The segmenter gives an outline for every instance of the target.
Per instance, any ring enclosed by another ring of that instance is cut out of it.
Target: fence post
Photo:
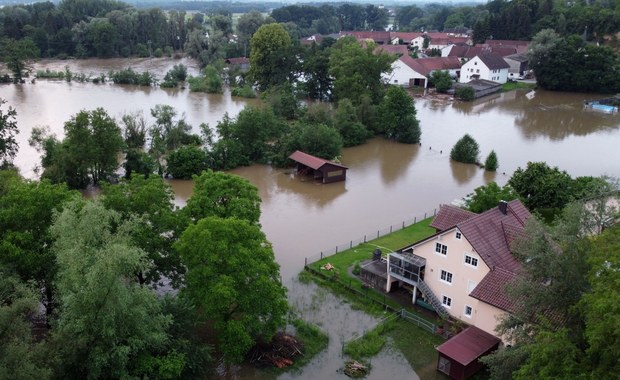
[[[364,235],[364,240],[363,240],[365,244],[366,242],[366,235]]]
[[[435,207],[434,212],[434,216],[436,216],[437,209]]]
[[[390,226],[390,233],[392,233],[392,228],[393,228],[391,224]]]
[[[336,246],[335,252],[337,255],[338,251],[338,246]]]
[[[402,223],[402,227],[404,230],[405,226],[405,221],[403,221]]]
[[[425,220],[427,218],[427,214],[425,211],[424,218]]]
[[[414,224],[418,223],[417,222],[417,217],[414,216]]]
[[[352,239],[350,242],[350,248],[352,248]]]
[[[307,267],[307,257],[305,257],[305,262],[304,267]]]
[[[321,261],[323,258],[323,253],[321,250],[320,257]]]
[[[379,229],[377,232],[377,238],[379,238]]]

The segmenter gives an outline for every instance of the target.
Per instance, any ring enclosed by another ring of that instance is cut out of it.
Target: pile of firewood
[[[350,360],[345,363],[345,367],[343,371],[346,375],[352,378],[358,378],[365,377],[369,371],[369,367],[366,365],[354,360]]]
[[[278,333],[274,337],[271,342],[256,345],[249,353],[249,361],[255,365],[262,367],[272,367],[283,368],[291,365],[294,363],[293,359],[298,356],[303,356],[303,344],[293,337],[293,336],[282,333]]]

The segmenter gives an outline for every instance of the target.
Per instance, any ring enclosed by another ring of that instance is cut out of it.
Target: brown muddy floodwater
[[[346,182],[323,185],[297,176],[289,170],[276,169],[262,165],[239,168],[231,172],[246,178],[258,187],[262,201],[261,224],[274,249],[284,282],[289,289],[289,301],[306,319],[319,324],[330,336],[330,347],[299,373],[279,375],[280,379],[299,378],[308,379],[345,378],[335,371],[344,363],[340,357],[341,339],[348,340],[377,322],[311,285],[301,284],[294,279],[303,266],[305,258],[316,259],[320,253],[347,248],[350,242],[374,237],[376,233],[431,214],[441,204],[456,201],[492,179],[503,185],[516,168],[525,166],[528,161],[543,161],[567,171],[573,176],[600,175],[620,176],[620,116],[583,110],[583,101],[603,96],[535,91],[533,98],[524,96],[527,91],[513,91],[468,103],[422,99],[415,99],[422,130],[422,145],[404,145],[376,138],[362,146],[344,149],[341,162],[349,168]],[[47,126],[60,137],[63,133],[63,123],[80,110],[102,107],[118,119],[125,112],[142,111],[148,120],[150,109],[158,104],[170,104],[195,128],[204,121],[213,127],[227,113],[234,118],[246,104],[256,101],[222,95],[191,94],[188,90],[168,90],[104,84],[99,85],[40,80],[33,84],[0,86],[0,96],[17,109],[20,149],[15,161],[25,177],[36,178],[34,167],[39,164],[39,154],[26,143],[34,126]],[[160,60],[102,60],[46,62],[38,67],[62,70],[67,63],[73,71],[96,74],[130,66],[139,71],[150,70],[162,78],[166,71],[179,61],[164,59]],[[449,150],[467,132],[480,144],[482,161],[491,150],[496,150],[500,165],[498,173],[488,173],[474,166],[450,162]],[[411,378],[413,371],[397,353],[383,352],[373,360],[372,380],[391,377]],[[275,377],[247,368],[222,370],[221,378],[252,379]],[[177,204],[183,205],[192,192],[192,181],[171,180]],[[191,61],[182,61],[195,73],[197,69]]]

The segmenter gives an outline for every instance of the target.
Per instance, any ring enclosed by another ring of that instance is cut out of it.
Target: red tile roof
[[[397,38],[402,39],[404,43],[409,43],[414,39],[423,35],[423,33],[421,32],[391,32],[390,35],[392,39]]]
[[[407,55],[409,54],[409,51],[406,45],[393,45],[389,44],[385,45],[386,44],[382,45],[377,45],[376,50],[375,48],[375,53],[380,52],[386,52],[390,54],[396,54],[400,56]]]
[[[440,205],[440,209],[436,216],[433,220],[430,226],[438,230],[443,231],[449,229],[466,220],[477,215],[474,213],[455,206],[449,205]]]
[[[452,48],[448,54],[449,57],[456,57],[470,59],[478,55],[483,54],[487,52],[491,52],[500,56],[503,57],[514,54],[518,51],[515,47],[493,46],[484,45],[468,46],[457,45]]]
[[[517,302],[505,292],[506,285],[512,282],[517,278],[517,274],[497,267],[496,269],[489,272],[481,281],[470,294],[470,296],[484,302],[506,311],[511,312],[516,312],[518,302]]]
[[[337,163],[317,157],[311,155],[300,151],[296,151],[290,155],[289,158],[311,168],[315,170],[319,169],[326,164],[328,164],[340,167],[347,169],[347,167]]]
[[[498,346],[501,340],[490,334],[474,326],[470,326],[449,340],[437,347],[437,351],[464,366],[468,365]]]
[[[439,70],[443,70],[458,69],[461,67],[461,63],[459,59],[455,57],[442,57],[422,58],[414,59],[409,56],[403,56],[398,58],[404,63],[415,71],[427,77],[432,71]]]
[[[508,201],[507,212],[505,215],[496,207],[456,225],[475,250],[491,270],[497,267],[513,272],[520,268],[520,264],[514,257],[511,252],[509,244],[514,236],[516,230],[523,230],[525,222],[531,215],[522,203],[518,200]],[[509,231],[510,236],[506,237],[506,231]]]
[[[353,36],[359,40],[371,39],[377,43],[384,43],[386,44],[390,42],[390,32],[384,31],[343,31],[339,33],[342,36]]]
[[[236,65],[249,64],[249,58],[245,57],[236,57],[232,58],[228,58],[224,61],[229,64]]]

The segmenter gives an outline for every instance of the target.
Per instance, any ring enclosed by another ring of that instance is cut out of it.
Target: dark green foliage
[[[338,130],[342,137],[344,146],[346,147],[359,145],[365,143],[371,134],[365,126],[357,120],[356,110],[349,99],[344,99],[339,102],[334,118],[334,127]]]
[[[295,119],[300,114],[300,104],[294,89],[289,83],[286,83],[281,85],[272,87],[263,94],[263,99],[267,101],[276,116],[289,120]]]
[[[155,77],[148,71],[141,73],[135,72],[130,66],[129,68],[115,72],[110,72],[108,75],[111,80],[116,84],[132,84],[144,86],[150,86],[156,83]]]
[[[167,158],[167,171],[173,178],[180,179],[191,179],[193,175],[197,175],[207,168],[205,152],[199,147],[195,146],[182,146],[169,154]]]
[[[181,293],[195,304],[208,316],[218,336],[219,349],[223,354],[226,362],[240,362],[252,346],[259,340],[269,341],[279,328],[284,327],[287,310],[286,290],[280,283],[278,266],[275,261],[273,251],[265,236],[257,225],[246,220],[234,218],[206,217],[189,226],[175,246],[187,268],[186,284]]]
[[[496,182],[490,182],[489,184],[475,188],[473,193],[468,195],[465,199],[465,207],[470,211],[477,213],[481,213],[492,208],[497,207],[499,201],[510,201],[518,198],[518,196],[509,185],[500,188]]]
[[[239,86],[231,88],[231,96],[241,97],[248,98],[256,98],[256,93],[253,88],[249,85],[244,85],[239,87]]]
[[[204,70],[204,77],[206,88],[206,93],[223,93],[223,82],[216,68],[212,65],[208,65]]]
[[[9,106],[6,112],[0,109],[0,168],[12,162],[18,150],[18,144],[14,136],[18,133],[16,118],[17,113],[15,109]],[[4,99],[0,98],[0,108],[7,102]]]
[[[381,122],[384,125],[386,138],[397,140],[399,142],[412,144],[420,142],[421,131],[419,125],[419,121],[416,117],[416,111],[413,99],[407,93],[402,87],[394,86],[390,86],[379,108],[379,114]]]
[[[184,82],[187,78],[187,67],[182,64],[178,64],[173,66],[173,68],[168,71],[165,76],[163,81],[160,85],[160,87],[168,88],[172,88],[177,87],[179,83]]]
[[[436,88],[437,92],[442,93],[446,93],[452,86],[452,79],[447,71],[435,70],[432,74],[430,79],[432,83]]]
[[[466,134],[458,141],[452,149],[450,153],[450,158],[456,161],[466,163],[477,163],[479,153],[479,149],[478,144],[469,134]]]
[[[494,150],[492,150],[487,157],[484,164],[484,168],[489,171],[496,171],[499,165],[498,166],[498,161],[497,156]]]
[[[284,145],[285,149],[281,152],[287,157],[297,149],[309,154],[326,159],[331,160],[340,155],[343,144],[342,138],[337,130],[333,127],[328,126],[324,124],[310,124],[298,123],[293,128],[287,140]]]
[[[459,86],[455,91],[455,97],[458,99],[466,101],[473,101],[475,98],[475,90],[470,86]]]
[[[207,92],[207,85],[204,77],[202,76],[195,77],[191,75],[190,75],[187,80],[191,92]]]
[[[29,60],[33,59],[39,56],[39,50],[32,40],[29,38],[18,40],[7,38],[0,41],[0,59],[5,63],[7,67],[13,74],[13,80],[15,84],[23,80],[23,77],[28,76],[31,70]]]
[[[254,34],[251,39],[250,64],[250,69],[248,74],[261,90],[286,83],[290,77],[295,60],[292,54],[292,42],[290,36],[281,24],[274,23],[262,25]]]
[[[553,168],[542,162],[528,162],[526,169],[519,168],[514,172],[508,183],[520,196],[524,201],[525,205],[531,209],[550,208],[560,208],[564,206],[571,200],[572,194],[572,179],[565,171],[561,171],[556,167]]]

